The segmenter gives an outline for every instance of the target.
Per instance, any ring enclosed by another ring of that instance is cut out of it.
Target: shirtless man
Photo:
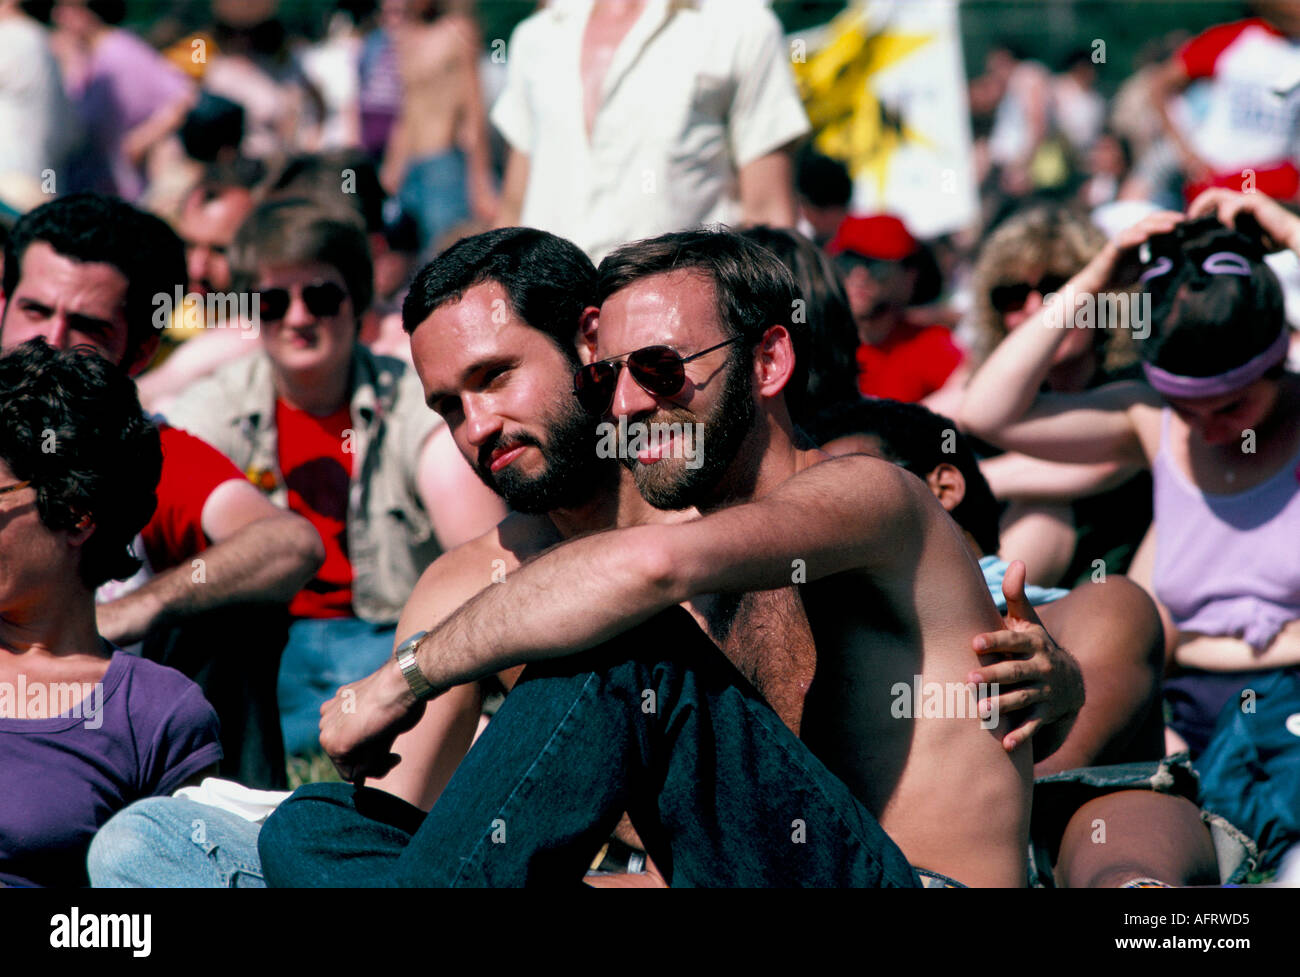
[[[780,323],[792,302],[789,278],[768,254],[730,235],[705,233],[643,242],[603,269],[605,306],[600,353],[666,340],[692,352],[741,338],[719,321],[709,263],[727,270],[725,292],[751,288],[762,297],[739,326],[758,354],[730,360],[715,349],[688,371],[686,389],[656,400],[623,376],[612,394],[615,415],[700,417],[714,455],[693,471],[670,457],[671,443],[655,462],[644,452],[635,464],[643,490],[662,505],[697,504],[711,514],[682,526],[640,526],[566,542],[481,593],[415,646],[418,668],[440,689],[525,661],[552,658],[592,647],[690,598],[694,613],[828,763],[880,816],[912,862],[978,885],[1022,885],[1031,757],[1022,745],[1035,721],[1008,737],[1005,717],[992,732],[971,720],[898,721],[889,708],[898,680],[962,684],[978,662],[968,643],[981,626],[998,620],[959,534],[920,484],[871,458],[835,460],[796,448],[780,392],[793,366],[788,329]],[[435,309],[412,339],[430,402],[446,412],[459,441],[481,440],[480,456],[493,467],[536,472],[544,456],[525,440],[481,441],[483,395],[513,383],[511,361],[473,365],[464,378],[454,375],[457,351],[491,328],[490,303],[462,301]],[[486,767],[511,789],[516,783],[501,769],[530,751],[517,729],[546,733],[533,721],[549,687],[572,686],[573,675],[547,666],[530,670],[424,823],[405,815],[411,839],[363,878],[412,878],[403,848],[427,860],[430,822],[441,821],[437,856],[467,869],[447,831],[481,833],[490,801],[457,787],[463,781],[499,791],[480,776]],[[422,707],[400,669],[390,665],[326,706],[322,736],[344,772],[357,779],[390,766],[393,737],[417,721]],[[293,797],[266,825],[261,848],[269,881],[297,881],[334,839],[329,820],[353,802],[323,784]],[[661,865],[685,855],[674,833],[688,834],[704,813],[692,803],[676,812],[659,797],[659,823],[643,824],[633,803],[628,808]],[[683,658],[692,654],[677,623],[663,613],[618,639],[643,651],[661,637]],[[593,750],[605,740],[658,736],[615,708],[613,721],[633,731],[584,728],[571,750]],[[490,853],[525,857],[515,876],[504,876],[480,863],[469,870],[480,878],[530,878],[526,839]],[[560,793],[577,807],[602,802],[599,818],[615,818],[630,797]],[[760,607],[771,643],[743,640]],[[546,856],[591,838],[540,838]],[[741,740],[773,732],[752,712]],[[704,595],[747,590],[777,591],[726,602]],[[813,582],[798,593],[789,588],[792,563]],[[947,595],[942,609],[911,594],[933,588]],[[586,697],[583,710],[609,709],[609,696]],[[775,804],[763,783],[746,801]],[[974,802],[986,813],[975,823],[965,816]],[[357,808],[381,803],[358,790]],[[526,765],[554,764],[552,750]],[[735,277],[743,267],[757,269],[745,283]],[[659,702],[668,727],[675,707]],[[623,754],[634,778],[638,756]],[[327,871],[320,885],[347,877]],[[759,501],[725,507],[751,493]],[[512,712],[524,688],[532,698]],[[871,621],[844,608],[870,609]],[[684,257],[700,267],[677,272]],[[812,637],[823,653],[813,662]],[[763,650],[788,649],[779,659]]]
[[[476,59],[482,43],[473,21],[462,14],[442,13],[439,0],[408,0],[405,13],[392,32],[403,89],[401,107],[386,150],[380,178],[389,192],[400,196],[403,205],[419,223],[423,247],[432,245],[457,223],[473,216],[480,220],[491,220],[496,211],[496,198],[491,179],[486,120]]]

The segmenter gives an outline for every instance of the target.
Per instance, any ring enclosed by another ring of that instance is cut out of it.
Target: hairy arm
[[[795,561],[800,561],[810,581],[855,568],[882,570],[899,549],[890,542],[916,524],[921,484],[894,466],[866,456],[847,456],[818,464],[787,480],[768,496],[680,524],[621,529],[567,541],[520,569],[506,584],[481,592],[428,636],[419,649],[420,668],[434,688],[444,688],[522,663],[563,656],[590,648],[697,594],[774,589],[790,585]]]
[[[233,479],[218,486],[206,501],[201,515],[203,532],[213,544],[193,561],[173,567],[126,596],[98,606],[96,615],[101,634],[113,642],[126,645],[142,639],[150,630],[219,607],[248,602],[289,601],[315,573],[324,561],[324,548],[314,528],[304,518],[277,509],[250,483]]]

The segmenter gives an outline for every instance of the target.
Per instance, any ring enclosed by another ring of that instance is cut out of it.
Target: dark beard
[[[693,446],[701,463],[694,469],[687,467],[683,458],[662,458],[650,465],[641,464],[635,457],[622,459],[632,472],[640,493],[649,504],[660,510],[677,510],[696,505],[706,500],[734,460],[745,438],[752,429],[757,413],[753,398],[749,352],[742,347],[742,356],[731,356],[721,396],[710,413],[702,419],[681,411],[668,412],[654,416],[654,422],[688,424],[698,420],[704,424],[700,443]]]
[[[499,436],[480,447],[478,462],[472,467],[483,482],[504,499],[514,511],[527,514],[542,514],[558,509],[573,508],[587,501],[607,480],[607,464],[597,457],[594,449],[598,419],[590,418],[573,397],[561,402],[558,410],[544,421],[545,445],[529,434],[520,433],[507,442],[510,446],[529,445],[537,447],[543,456],[545,467],[540,476],[523,476],[510,466],[498,473],[491,472],[489,458],[501,443]]]

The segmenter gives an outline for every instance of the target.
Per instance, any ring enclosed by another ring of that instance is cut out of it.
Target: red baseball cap
[[[878,260],[901,261],[918,251],[918,243],[900,219],[892,215],[880,214],[866,217],[846,217],[826,249],[833,255],[847,252]]]

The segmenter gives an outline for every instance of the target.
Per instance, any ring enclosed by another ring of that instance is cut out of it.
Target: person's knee
[[[1164,630],[1157,608],[1145,590],[1128,578],[1120,575],[1108,575],[1104,581],[1080,585],[1061,603],[1064,628],[1076,633],[1081,630],[1089,633],[1088,647],[1105,649],[1107,657],[1122,658],[1157,675],[1162,674],[1164,658]]]
[[[87,862],[88,873],[93,887],[139,887],[147,884],[140,870],[156,859],[160,850],[165,847],[163,835],[172,836],[182,832],[188,835],[188,829],[173,817],[168,804],[172,798],[156,797],[138,801],[116,814],[97,831],[90,846]]]
[[[299,788],[273,811],[263,825],[258,837],[258,850],[265,877],[272,885],[285,884],[286,872],[291,870],[299,855],[299,847],[309,842],[322,817],[338,807],[351,808],[352,785],[344,783],[313,783]]]

